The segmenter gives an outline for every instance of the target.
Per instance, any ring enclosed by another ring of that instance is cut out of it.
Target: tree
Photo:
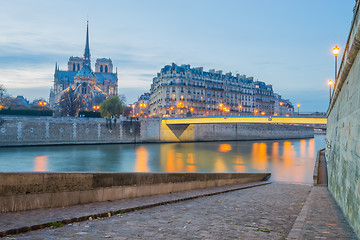
[[[65,92],[61,97],[59,105],[60,107],[60,111],[63,116],[68,116],[72,117],[76,116],[79,111],[84,105],[84,101],[77,93],[76,95],[75,91],[71,89],[73,88],[69,88],[69,91]]]
[[[1,98],[5,97],[6,93],[6,90],[3,84],[0,83],[0,98]]]
[[[0,83],[0,109],[4,108],[8,108],[11,107],[16,106],[16,99],[11,97],[7,92],[7,91],[3,84]]]
[[[108,117],[117,116],[121,115],[125,106],[124,102],[120,100],[118,96],[112,96],[103,102],[100,106],[100,112],[102,117]]]

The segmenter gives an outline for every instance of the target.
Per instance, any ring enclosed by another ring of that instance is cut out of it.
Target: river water
[[[325,147],[325,135],[315,135],[315,138],[290,140],[266,141],[237,141],[215,142],[175,143],[151,144],[124,144],[61,146],[21,147],[0,148],[0,172],[131,172],[251,172],[271,172],[271,181],[283,182],[312,183],[312,177],[317,151]]]

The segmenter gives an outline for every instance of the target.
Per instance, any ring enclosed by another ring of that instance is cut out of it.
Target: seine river
[[[0,148],[0,172],[131,172],[251,172],[271,172],[271,181],[285,182],[312,183],[313,170],[316,156],[318,150],[325,147],[325,135],[316,135],[315,138],[292,140],[266,141],[237,141],[215,142],[177,143],[153,144],[80,145],[74,146],[21,147]]]

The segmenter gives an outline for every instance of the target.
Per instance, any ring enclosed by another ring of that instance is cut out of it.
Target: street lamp
[[[328,81],[329,87],[330,92],[329,90],[330,95],[329,93],[330,98],[329,103],[330,105],[331,102],[331,96],[332,98],[331,91],[331,87],[333,83],[333,81],[331,80]]]
[[[297,104],[298,110],[298,116],[299,114],[300,104]]]
[[[340,51],[339,47],[337,46],[336,45],[333,49],[333,53],[335,57],[335,84],[337,80],[337,57]]]

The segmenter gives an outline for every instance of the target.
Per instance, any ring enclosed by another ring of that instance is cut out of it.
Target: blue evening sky
[[[301,103],[300,111],[326,111],[329,98],[329,90],[327,80],[334,77],[334,58],[331,51],[334,44],[344,49],[350,28],[355,0],[224,0],[220,1],[202,0],[160,0],[90,1],[10,0],[1,2],[0,17],[0,81],[12,95],[23,95],[31,100],[38,97],[48,98],[53,81],[54,66],[57,61],[61,69],[66,70],[69,56],[83,56],[85,42],[86,20],[89,19],[90,45],[93,66],[97,57],[110,57],[119,74],[119,94],[125,95],[128,103],[135,101],[140,94],[149,90],[152,80],[164,65],[174,63],[219,70],[228,72],[244,74],[273,85],[274,91],[289,99],[295,104]]]

